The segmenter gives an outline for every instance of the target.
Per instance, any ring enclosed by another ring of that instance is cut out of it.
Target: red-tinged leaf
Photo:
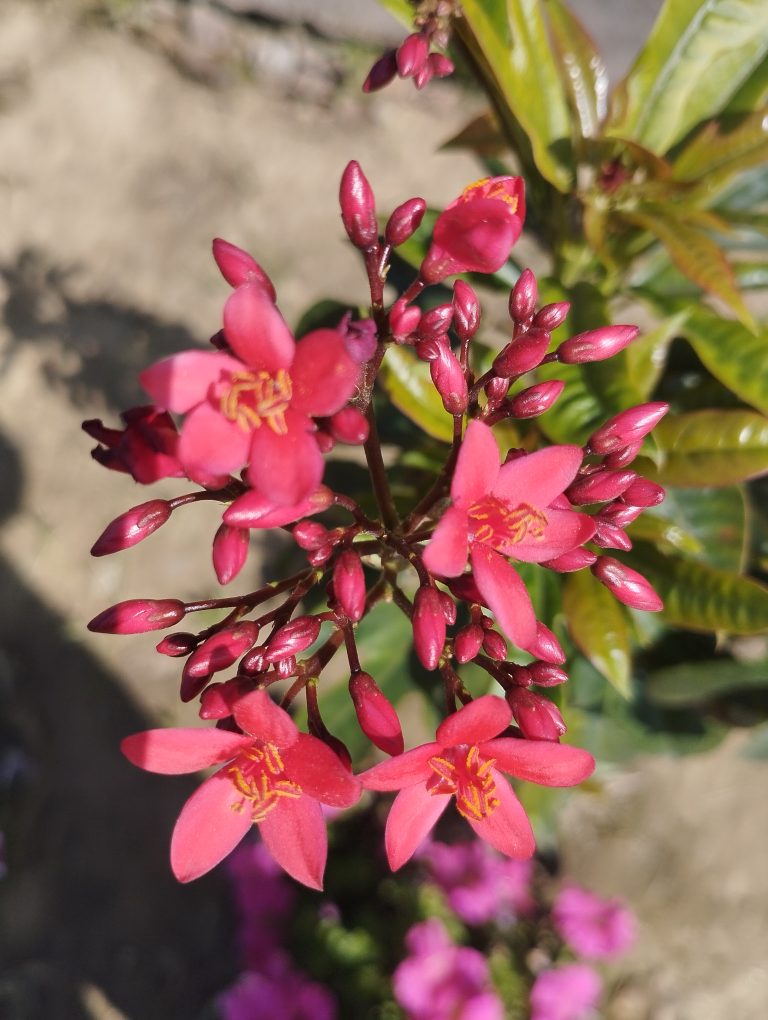
[[[561,0],[549,0],[543,5],[546,20],[558,62],[567,100],[572,110],[582,138],[591,138],[597,136],[607,111],[608,81],[606,69],[601,56],[594,42],[581,23]]]
[[[709,197],[735,174],[753,167],[763,165],[768,157],[768,110],[760,109],[743,118],[738,125],[729,129],[719,122],[713,121],[705,125],[685,147],[672,164],[674,179],[680,181],[701,180]]]
[[[574,642],[599,672],[603,674],[622,696],[628,699],[631,695],[631,650],[626,610],[613,596],[589,571],[584,570],[566,576],[563,594],[563,607],[569,631]]]

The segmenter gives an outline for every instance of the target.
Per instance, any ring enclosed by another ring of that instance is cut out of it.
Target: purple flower
[[[336,1008],[330,992],[322,986],[309,981],[301,975],[286,968],[284,972],[277,974],[246,972],[226,991],[218,998],[217,1004],[223,1020],[316,1020],[336,1020]]]
[[[482,954],[471,948],[457,946],[450,939],[442,923],[434,919],[414,926],[406,937],[406,944],[410,954],[396,969],[393,980],[395,998],[404,1009],[409,1020],[453,1020],[457,1017],[467,1020],[503,1020],[503,1005],[492,989],[487,963]]]
[[[552,911],[553,920],[560,935],[574,952],[589,959],[610,959],[621,955],[632,945],[635,935],[634,917],[627,907],[615,899],[604,899],[578,886],[573,885],[564,887],[557,898]]]
[[[530,993],[531,1020],[585,1020],[598,1003],[601,992],[601,981],[599,976],[591,967],[581,964],[575,963],[544,971],[536,979]]]
[[[293,885],[285,879],[284,873],[261,842],[248,840],[241,844],[228,860],[228,869],[232,883],[233,897],[240,922],[237,939],[245,967],[260,969],[262,961],[281,945],[286,918],[290,917],[296,898],[296,891]]]
[[[434,882],[445,894],[451,908],[466,924],[479,925],[493,921],[510,924],[517,916],[527,914],[535,906],[530,891],[534,863],[530,860],[513,860],[502,856],[480,841],[452,844],[431,841],[424,846],[419,855]]]

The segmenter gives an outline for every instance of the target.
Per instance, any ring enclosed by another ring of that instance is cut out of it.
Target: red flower
[[[525,215],[524,183],[521,177],[504,176],[480,180],[468,186],[438,217],[435,223],[431,244],[420,270],[421,279],[431,284],[439,282],[452,275],[467,272],[493,273],[503,265],[520,234]]]
[[[485,603],[492,609],[502,630],[518,647],[528,650],[536,643],[536,621],[532,603],[521,578],[505,557],[511,557],[524,562],[543,562],[559,556],[591,539],[595,526],[591,517],[570,510],[551,507],[576,475],[584,455],[577,446],[554,446],[521,456],[499,467],[499,450],[490,428],[479,421],[469,422],[451,485],[452,506],[444,513],[424,553],[422,559],[427,569],[444,577],[455,577],[463,573],[469,553],[474,581]]]
[[[364,788],[386,791],[398,790],[386,823],[385,843],[390,866],[395,871],[408,861],[455,795],[457,808],[477,834],[497,850],[513,858],[530,858],[536,846],[527,816],[502,772],[546,786],[573,786],[591,775],[595,762],[586,751],[554,742],[497,737],[511,723],[512,711],[503,699],[489,695],[477,699],[446,719],[437,729],[435,742],[423,745],[371,768],[360,776]]]
[[[358,801],[361,783],[344,768],[334,753],[322,741],[299,731],[287,713],[272,702],[266,692],[258,690],[239,699],[232,713],[243,734],[215,729],[157,729],[133,735],[122,741],[122,751],[132,763],[151,772],[174,774],[193,772],[221,762],[230,762],[203,783],[183,807],[171,838],[171,869],[179,880],[186,883],[208,872],[234,849],[253,823],[259,824],[262,839],[277,863],[297,881],[320,890],[327,853],[327,835],[320,803],[344,809]]]
[[[121,415],[126,427],[122,430],[106,428],[99,419],[85,421],[82,426],[85,432],[101,444],[92,451],[93,458],[109,469],[131,474],[134,480],[142,484],[149,484],[166,477],[183,477],[184,472],[177,456],[177,451],[179,436],[174,423],[169,415],[151,406],[142,406],[126,411]]]
[[[247,464],[250,485],[275,505],[297,504],[309,497],[319,486],[325,464],[314,435],[311,417],[332,415],[340,409],[354,392],[360,368],[347,352],[341,333],[325,328],[313,331],[296,343],[282,316],[262,286],[251,281],[236,288],[224,306],[224,334],[236,357],[223,352],[186,351],[162,360],[141,373],[141,383],[159,405],[186,416],[181,432],[177,455],[189,477],[205,485],[222,485],[230,473]]]

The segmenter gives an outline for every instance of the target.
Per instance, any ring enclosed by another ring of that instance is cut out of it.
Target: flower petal
[[[228,475],[242,466],[248,458],[251,436],[234,422],[227,419],[206,402],[193,409],[184,421],[178,446],[178,458],[190,477],[196,480],[200,478],[204,483],[209,479]]]
[[[547,507],[573,481],[584,457],[581,447],[560,445],[549,447],[517,458],[501,466],[492,494],[504,502],[515,504],[524,501],[538,507]]]
[[[499,449],[491,429],[483,423],[473,420],[468,424],[459,453],[451,486],[451,497],[454,502],[468,508],[492,489],[499,473]]]
[[[296,410],[311,416],[328,416],[339,410],[354,393],[360,373],[360,367],[349,355],[342,335],[334,329],[319,329],[308,334],[296,343],[296,353],[291,370],[292,394],[291,404]]]
[[[298,728],[286,711],[274,703],[265,690],[257,690],[243,696],[234,704],[233,715],[238,726],[252,736],[273,744],[282,749],[290,746],[297,740],[299,733]]]
[[[165,358],[142,371],[139,377],[142,386],[156,404],[175,413],[185,413],[193,407],[205,400],[210,387],[224,375],[243,371],[243,364],[225,353],[204,350],[196,351],[190,350]]]
[[[250,490],[239,497],[228,507],[223,516],[225,524],[239,528],[262,529],[283,526],[326,509],[333,503],[333,496],[326,487],[320,486],[311,496],[295,504],[276,504],[272,500],[260,493]]]
[[[536,640],[536,618],[531,600],[523,581],[514,569],[501,555],[484,545],[475,542],[470,553],[473,576],[483,599],[493,612],[501,629],[514,644],[524,649]]]
[[[423,564],[429,571],[444,577],[452,577],[460,575],[466,567],[468,547],[468,519],[466,511],[455,506],[451,506],[444,513],[423,553]]]
[[[282,316],[262,286],[255,283],[246,283],[236,288],[227,300],[223,315],[224,330],[227,341],[238,356],[251,367],[272,373],[282,368],[289,368],[294,358],[295,343],[292,335]]]
[[[326,824],[319,804],[307,794],[297,799],[281,798],[278,804],[259,824],[260,832],[264,843],[274,859],[288,874],[301,883],[317,890],[322,889],[323,876],[327,855],[327,835]]]
[[[297,740],[282,753],[286,774],[294,781],[310,796],[324,804],[340,808],[348,808],[359,800],[361,793],[360,780],[344,767],[338,757],[326,744],[309,734],[299,733]]]
[[[217,729],[201,728],[177,728],[148,730],[125,738],[121,744],[121,750],[131,763],[147,771],[163,774],[179,774],[190,773],[234,758],[241,749],[252,742],[249,737]]]
[[[559,510],[545,509],[547,524],[541,537],[534,537],[527,535],[519,542],[506,545],[502,542],[493,545],[499,552],[521,561],[539,563],[559,556],[580,546],[591,539],[595,531],[595,524],[592,516],[568,510]]]
[[[529,859],[535,851],[535,839],[526,813],[508,782],[497,769],[491,769],[490,774],[493,778],[499,803],[492,813],[480,821],[468,820],[475,833],[497,850],[511,858],[522,859]]]
[[[365,789],[390,791],[424,782],[432,774],[427,762],[431,757],[441,753],[442,748],[440,744],[433,742],[417,747],[372,767],[358,777]]]
[[[482,749],[483,756],[495,758],[497,768],[518,778],[546,786],[563,787],[576,785],[591,775],[595,767],[594,759],[587,751],[569,745],[540,740],[527,740],[508,738],[499,738],[484,743]]]
[[[242,804],[243,799],[234,786],[226,771],[220,770],[201,785],[185,804],[176,823],[171,840],[171,864],[174,875],[180,882],[189,882],[208,872],[234,849],[251,826],[251,814]]]
[[[253,432],[248,473],[248,480],[255,490],[272,499],[275,504],[294,505],[308,498],[319,486],[324,472],[324,461],[316,441],[310,430],[311,424],[308,418],[289,409],[285,415],[288,432],[279,436],[266,424]]]
[[[385,845],[390,868],[395,872],[408,861],[428,834],[451,800],[451,794],[430,795],[422,783],[402,790],[398,793],[389,812],[385,832]]]
[[[510,725],[512,718],[511,708],[503,698],[493,695],[486,695],[476,699],[445,719],[439,726],[436,733],[436,741],[444,748],[462,744],[477,744],[496,736]]]

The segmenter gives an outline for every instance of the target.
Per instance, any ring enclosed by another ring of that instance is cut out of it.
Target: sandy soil
[[[132,595],[201,595],[212,590],[207,557],[216,514],[193,513],[129,556],[92,561],[86,551],[108,520],[145,496],[123,477],[108,476],[90,460],[79,422],[140,401],[135,371],[152,359],[204,339],[217,328],[225,289],[209,256],[210,238],[219,234],[252,250],[274,278],[289,321],[317,297],[366,294],[357,261],[342,238],[336,205],[337,180],[348,158],[361,161],[385,210],[417,193],[440,205],[478,175],[470,157],[435,151],[474,112],[464,95],[447,86],[418,97],[405,84],[365,100],[343,76],[356,54],[301,35],[253,25],[244,35],[225,18],[204,19],[182,30],[161,4],[139,33],[92,16],[93,5],[5,0],[0,7],[0,499],[4,520],[0,541],[0,793],[15,817],[2,898],[0,1016],[21,1020],[124,1016],[137,1020],[190,1018],[230,974],[225,898],[216,875],[182,890],[168,875],[165,846],[170,820],[191,785],[186,779],[160,782],[127,767],[116,750],[120,737],[153,719],[169,722],[191,717],[177,706],[176,669],[151,651],[154,641],[88,636],[82,624],[107,604]],[[768,831],[763,766],[740,758],[737,740],[701,759],[644,761],[629,775],[616,777],[599,797],[573,796],[563,826],[566,861],[573,875],[631,900],[641,920],[640,944],[624,969],[629,977],[610,1014],[618,1020],[762,1020],[768,1007],[764,841]],[[242,74],[244,53],[261,76]]]

